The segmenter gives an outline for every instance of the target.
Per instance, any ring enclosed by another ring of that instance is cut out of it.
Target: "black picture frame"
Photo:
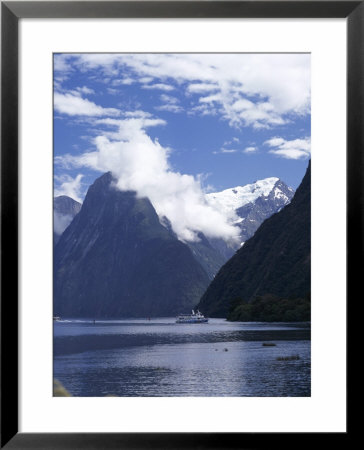
[[[18,250],[18,64],[18,21],[23,18],[253,18],[346,18],[347,22],[347,236],[347,304],[357,296],[356,292],[363,273],[363,218],[364,184],[363,180],[364,106],[364,1],[246,1],[88,1],[55,2],[39,1],[1,1],[1,245],[1,448],[16,449],[160,449],[168,448],[179,449],[271,448],[276,445],[289,448],[305,445],[313,438],[316,445],[328,444],[328,438],[333,437],[338,445],[345,447],[352,435],[349,421],[350,413],[348,408],[347,433],[303,433],[298,436],[294,433],[79,433],[18,433],[18,323]]]

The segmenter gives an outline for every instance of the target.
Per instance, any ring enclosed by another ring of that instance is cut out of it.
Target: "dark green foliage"
[[[121,192],[112,187],[112,174],[108,173],[101,177],[90,187],[81,210],[63,234],[55,249],[54,256],[54,314],[64,317],[145,317],[174,315],[183,312],[189,312],[199,299],[209,283],[208,275],[194,257],[190,249],[161,224],[155,210],[147,198],[137,198],[135,192]]]
[[[242,302],[233,309],[228,315],[228,320],[235,321],[242,321],[247,322],[251,321],[274,322],[289,322],[310,321],[311,317],[310,310],[310,298],[308,295],[306,298],[286,299],[278,298],[275,296],[267,295],[255,298],[251,303],[246,303]]]
[[[291,203],[263,222],[254,235],[220,270],[201,299],[198,307],[203,313],[213,317],[225,317],[229,314],[230,318],[239,317],[239,320],[252,320],[252,307],[243,303],[232,308],[231,302],[238,298],[244,299],[248,303],[252,302],[256,297],[269,294],[281,299],[296,298],[303,298],[310,292],[311,276],[310,272],[311,222],[311,194],[310,185],[311,181],[309,164],[306,174]],[[287,311],[286,317],[294,321],[298,313],[295,307],[293,312]],[[300,311],[299,315],[304,316],[304,311]],[[267,312],[265,320],[270,320]]]

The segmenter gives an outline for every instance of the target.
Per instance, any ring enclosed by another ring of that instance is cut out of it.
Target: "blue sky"
[[[191,231],[193,227],[190,220],[176,211],[176,204],[182,211],[186,204],[198,206],[204,191],[218,191],[273,176],[278,177],[296,189],[304,175],[310,156],[310,56],[306,54],[54,54],[54,175],[55,195],[66,194],[81,202],[89,186],[101,173],[111,170],[116,178],[118,189],[132,189],[151,198],[159,214],[174,215]],[[228,232],[221,222],[220,233]]]

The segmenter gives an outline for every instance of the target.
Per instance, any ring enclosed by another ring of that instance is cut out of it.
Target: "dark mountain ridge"
[[[239,304],[252,302],[259,296],[266,295],[275,296],[279,298],[303,298],[310,294],[311,277],[310,270],[311,238],[311,189],[310,162],[306,173],[290,204],[263,222],[254,235],[244,245],[220,270],[200,300],[198,307],[203,313],[213,317],[226,317],[233,307],[237,308]]]
[[[89,189],[81,210],[62,235],[54,250],[54,313],[61,316],[76,317],[134,317],[167,316],[189,311],[197,302],[209,283],[209,279],[205,271],[196,260],[188,246],[176,238],[167,228],[162,225],[154,208],[148,198],[138,198],[135,192],[122,192],[112,187],[112,173],[107,173],[97,179]]]

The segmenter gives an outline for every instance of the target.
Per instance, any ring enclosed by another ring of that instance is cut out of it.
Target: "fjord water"
[[[210,319],[208,324],[176,324],[173,317],[147,320],[135,319],[94,321],[90,320],[65,320],[54,323],[54,375],[69,391],[74,396],[95,397],[108,395],[160,397],[173,396],[270,396],[274,397],[289,396],[310,396],[311,377],[310,360],[310,325],[306,323],[254,323],[228,322],[224,319]]]

